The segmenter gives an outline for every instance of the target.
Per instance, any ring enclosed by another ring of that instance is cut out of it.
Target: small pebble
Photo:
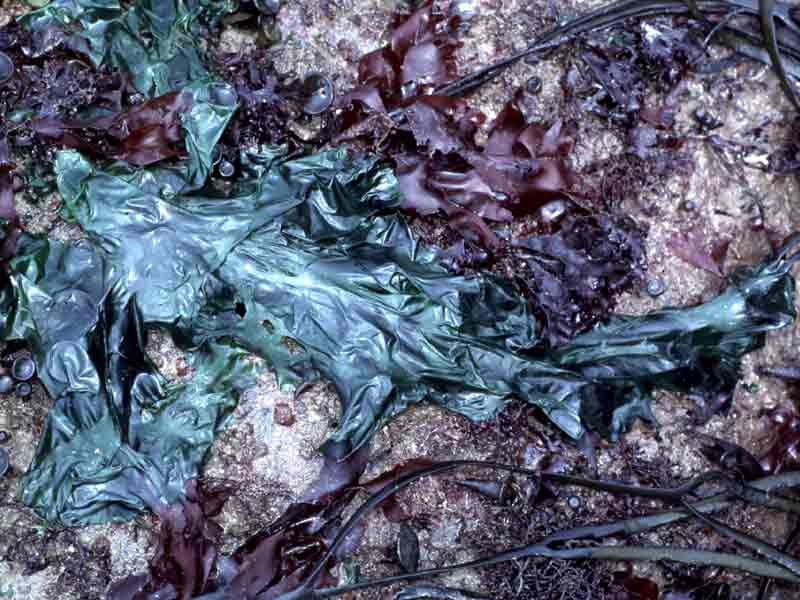
[[[646,290],[649,295],[653,297],[657,297],[661,295],[666,290],[663,280],[659,278],[655,278],[650,280],[647,284]]]
[[[34,361],[28,357],[23,357],[15,359],[11,369],[11,373],[14,378],[19,381],[28,381],[33,377],[36,371],[36,366]]]
[[[2,477],[8,472],[10,463],[8,454],[5,449],[0,449],[0,477]]]
[[[420,553],[418,535],[408,524],[403,523],[400,528],[398,537],[396,550],[399,563],[407,573],[412,573],[418,570]]]
[[[274,415],[274,422],[281,426],[290,427],[295,423],[295,418],[291,407],[287,403],[279,402],[275,404]]]
[[[526,85],[526,89],[528,93],[536,95],[540,93],[542,89],[543,85],[542,79],[537,76],[532,76],[527,80]]]
[[[0,444],[4,445],[8,443],[11,439],[11,435],[8,431],[4,430],[0,430]]]
[[[714,129],[718,128],[722,125],[722,121],[712,114],[702,108],[698,108],[694,113],[695,120],[703,127],[710,129]]]
[[[573,67],[568,70],[564,79],[566,89],[572,91],[576,90],[582,78],[581,73],[577,67],[573,65]],[[606,94],[602,89],[595,98],[598,100],[602,99],[601,94]]]
[[[26,398],[30,396],[32,392],[32,386],[26,382],[22,382],[16,385],[15,392],[16,396],[20,398]]]
[[[13,379],[9,376],[5,375],[0,377],[0,394],[4,394],[9,393],[13,389],[14,383]]]

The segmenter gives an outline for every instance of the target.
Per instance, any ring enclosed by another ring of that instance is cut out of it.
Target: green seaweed
[[[248,351],[265,359],[284,388],[322,377],[333,382],[343,406],[339,426],[322,449],[330,457],[346,457],[368,442],[377,429],[410,406],[428,401],[477,421],[493,418],[513,396],[531,402],[569,436],[579,438],[590,428],[615,438],[636,418],[652,419],[648,400],[653,389],[669,388],[704,396],[730,395],[737,381],[741,356],[763,344],[765,333],[794,321],[794,281],[789,273],[797,238],[760,266],[735,273],[726,292],[709,303],[694,307],[664,309],[642,317],[619,316],[551,352],[543,341],[529,305],[515,286],[488,275],[455,276],[439,263],[434,250],[420,246],[397,211],[403,198],[389,165],[339,148],[311,155],[289,155],[284,147],[242,149],[238,175],[223,194],[208,183],[216,144],[238,105],[233,88],[213,81],[203,64],[192,34],[201,21],[212,21],[230,8],[227,3],[141,0],[128,8],[107,0],[58,0],[24,19],[34,31],[49,32],[56,20],[88,44],[94,61],[129,72],[139,92],[149,97],[179,90],[192,95],[191,109],[181,117],[188,159],[139,169],[123,162],[97,166],[75,151],[60,151],[54,167],[66,217],[80,224],[88,239],[70,245],[23,235],[10,266],[10,284],[0,289],[0,328],[3,340],[25,339],[32,348],[43,384],[54,401],[34,458],[21,483],[21,499],[47,518],[73,524],[130,518],[137,510],[175,501],[187,480],[197,476],[215,435],[225,423],[256,367],[243,359]],[[155,325],[169,330],[197,371],[189,383],[167,385],[144,353],[146,330]]]
[[[618,317],[545,356],[527,304],[514,288],[490,276],[463,277],[449,274],[431,251],[418,245],[395,210],[401,198],[391,169],[368,156],[355,156],[342,149],[293,158],[276,149],[242,153],[247,170],[228,195],[200,192],[162,194],[165,170],[136,170],[122,164],[100,170],[74,151],[60,152],[55,167],[67,214],[81,224],[91,241],[69,246],[25,237],[12,267],[13,292],[5,294],[2,310],[6,338],[23,338],[31,342],[45,387],[56,400],[34,461],[23,480],[23,499],[51,518],[72,522],[124,518],[143,505],[142,486],[156,497],[174,497],[199,467],[215,432],[233,407],[242,384],[241,355],[245,350],[262,356],[287,386],[323,376],[334,383],[344,408],[338,428],[322,449],[330,456],[346,456],[364,444],[379,427],[414,403],[432,402],[476,421],[492,418],[515,395],[537,406],[570,436],[581,437],[587,426],[617,436],[637,416],[650,416],[646,398],[655,387],[667,387],[702,394],[717,394],[734,388],[741,355],[762,345],[765,332],[786,325],[794,319],[791,245],[761,266],[737,274],[726,293],[706,304],[684,309],[665,309],[643,317]],[[178,391],[167,389],[141,353],[143,328],[154,325],[166,326],[199,366],[193,381]],[[188,427],[170,426],[168,418],[188,405],[196,406]],[[141,427],[155,428],[164,445],[143,446]],[[291,338],[301,350],[291,352],[282,339]]]
[[[173,502],[181,496],[185,480],[195,478],[217,431],[235,407],[241,390],[249,384],[252,367],[244,361],[244,351],[221,344],[208,344],[191,357],[196,372],[188,383],[167,384],[147,359],[144,350],[144,325],[134,300],[126,297],[120,285],[109,285],[109,265],[100,252],[85,243],[71,245],[23,236],[14,266],[13,288],[3,291],[3,305],[14,307],[4,314],[5,339],[24,338],[30,342],[41,380],[53,400],[33,461],[21,480],[21,499],[47,519],[73,524],[129,519],[144,508]]]
[[[129,75],[135,88],[149,99],[180,89],[193,82],[207,78],[208,72],[196,37],[204,23],[212,24],[235,8],[238,3],[228,0],[138,0],[129,6],[116,0],[55,0],[45,6],[21,17],[19,21],[41,37],[39,46],[34,49],[34,53],[45,52],[57,38],[53,33],[53,26],[57,25],[74,38],[74,45],[85,49],[95,66],[106,65],[116,68]]]

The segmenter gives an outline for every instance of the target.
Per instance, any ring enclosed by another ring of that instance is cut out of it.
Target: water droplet
[[[493,191],[492,194],[495,200],[502,203],[507,202],[509,201],[509,197],[506,193],[499,191]]]
[[[601,288],[602,283],[600,278],[591,276],[587,278],[586,282],[590,289],[595,291]]]
[[[682,207],[684,210],[690,212],[695,210],[696,208],[696,204],[692,199],[688,199],[683,203]]]
[[[11,371],[12,376],[19,381],[27,381],[32,378],[36,371],[36,366],[34,361],[30,358],[26,357],[22,357],[15,360],[12,366]]]
[[[401,89],[401,98],[404,100],[416,95],[417,90],[417,86],[415,81],[409,81],[402,84]]]
[[[13,379],[5,374],[4,376],[0,376],[0,394],[4,394],[8,393],[12,390],[14,383]]]
[[[161,189],[160,192],[161,197],[168,200],[173,199],[176,195],[174,188],[169,184],[164,184]]]
[[[0,84],[4,83],[11,78],[14,72],[14,64],[10,57],[6,54],[0,51]]]
[[[223,177],[228,178],[232,176],[235,172],[235,167],[231,162],[226,160],[222,160],[218,167],[219,174]]]
[[[11,433],[5,430],[0,430],[0,444],[7,444],[11,439],[12,438]]]
[[[659,278],[655,278],[650,280],[647,284],[646,290],[648,294],[652,297],[656,297],[660,296],[664,292],[666,288],[663,280]]]
[[[314,115],[323,113],[332,105],[334,98],[334,92],[331,80],[325,75],[318,73],[312,73],[306,77],[303,84],[305,97],[306,99],[302,110],[307,114]]]
[[[567,210],[567,204],[562,200],[555,200],[546,204],[539,209],[539,213],[542,220],[545,224],[551,224],[558,221],[562,217],[563,217]]]
[[[32,392],[32,386],[26,382],[22,382],[16,385],[15,392],[16,396],[20,398],[26,398],[30,396]]]
[[[574,510],[577,510],[581,505],[581,501],[579,497],[575,496],[570,496],[567,501],[568,506]]]
[[[476,0],[454,0],[450,7],[451,15],[457,17],[460,21],[460,31],[466,31],[470,28],[471,22],[478,14],[478,9]]]

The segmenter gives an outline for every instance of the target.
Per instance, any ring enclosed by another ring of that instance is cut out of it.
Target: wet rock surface
[[[744,62],[715,76],[691,75],[674,118],[677,130],[694,132],[700,113],[723,124],[712,131],[721,139],[750,140],[753,126],[760,126],[759,145],[730,156],[718,151],[705,134],[692,134],[685,148],[688,167],[647,181],[635,193],[618,198],[623,211],[650,226],[647,239],[648,281],[663,281],[663,290],[654,295],[648,287],[623,297],[616,311],[638,314],[663,306],[693,303],[718,292],[721,278],[686,264],[670,250],[670,240],[691,225],[708,239],[731,238],[726,269],[758,261],[770,249],[763,225],[783,236],[800,227],[799,187],[794,177],[769,175],[754,167],[788,134],[794,116],[773,74],[763,65]],[[130,523],[63,531],[48,528],[14,500],[18,475],[29,465],[50,402],[34,379],[30,397],[0,396],[0,428],[13,434],[3,447],[8,452],[10,468],[0,480],[0,598],[101,598],[110,580],[142,571],[154,547],[155,518],[146,514]],[[207,476],[233,480],[240,487],[221,514],[226,552],[280,513],[314,478],[322,463],[316,448],[334,428],[338,417],[338,400],[328,384],[316,384],[298,396],[279,391],[273,377],[264,374],[238,407],[233,421],[214,446],[205,470]],[[766,424],[762,411],[792,402],[792,391],[784,382],[759,376],[756,368],[796,361],[800,330],[796,325],[769,336],[766,348],[747,357],[731,411],[698,427],[692,417],[693,402],[684,397],[660,391],[653,405],[660,429],[638,425],[615,446],[603,442],[597,450],[597,468],[601,477],[670,486],[709,468],[699,447],[698,432],[730,440],[757,454],[765,449]],[[523,481],[515,500],[503,505],[442,479],[426,481],[403,494],[401,503],[415,520],[421,569],[462,561],[539,538],[562,527],[594,523],[655,509],[658,503],[569,489],[533,507],[527,500]],[[515,403],[495,422],[477,425],[430,407],[418,407],[397,419],[376,436],[370,474],[376,474],[414,457],[495,459],[535,467],[590,472],[586,458],[530,407]],[[337,94],[354,84],[357,57],[384,44],[394,3],[301,0],[283,4],[277,16],[285,44],[274,53],[279,70],[301,73],[331,73]],[[513,91],[537,76],[542,82],[526,100],[526,117],[533,119],[571,111],[580,126],[573,166],[578,170],[617,155],[627,142],[602,119],[579,113],[563,97],[562,80],[578,63],[574,51],[566,48],[533,65],[519,64],[473,96],[475,104],[489,116],[497,115]],[[617,565],[532,562],[444,576],[439,583],[497,598],[542,597],[586,598],[591,590],[614,590]],[[541,2],[477,0],[468,9],[475,12],[458,54],[463,72],[522,47],[535,33],[598,2]],[[399,527],[377,513],[372,516],[357,558],[364,576],[387,573],[386,554],[397,542]],[[34,204],[20,197],[17,201],[26,228],[62,239],[75,239],[81,233],[58,216],[59,198],[54,195]],[[739,598],[755,598],[758,582],[735,573],[688,572],[637,563],[632,572],[666,585],[692,577],[730,583]],[[727,516],[732,525],[780,545],[788,527],[784,516],[739,508]],[[675,526],[641,536],[633,542],[719,548],[721,539],[698,526]],[[191,370],[168,336],[156,330],[150,334],[149,354],[170,381],[191,377]],[[231,25],[216,41],[221,48],[238,50],[254,44],[248,33]],[[19,3],[0,3],[0,21],[27,10]],[[389,598],[388,590],[361,592],[357,598]],[[792,598],[793,591],[777,586],[773,598]],[[437,225],[417,224],[435,239]]]

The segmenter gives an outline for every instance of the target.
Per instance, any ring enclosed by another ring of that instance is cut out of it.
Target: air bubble
[[[655,278],[650,280],[647,284],[646,290],[648,294],[652,297],[657,297],[664,293],[666,288],[663,280],[659,278]]]
[[[540,93],[542,89],[543,85],[542,79],[537,76],[532,76],[527,80],[526,85],[526,91],[531,94],[535,95]]]
[[[231,177],[235,172],[235,167],[231,162],[226,160],[222,160],[219,165],[218,169],[220,176],[227,178]]]
[[[15,360],[11,369],[11,373],[14,378],[19,381],[28,381],[33,377],[36,371],[36,367],[35,362],[30,358],[26,357],[22,357]]]
[[[14,73],[15,68],[12,59],[6,54],[0,51],[0,84],[4,83],[10,79]]]
[[[325,75],[318,73],[312,73],[306,77],[303,84],[305,97],[305,102],[302,110],[307,114],[314,115],[323,113],[332,105],[334,98],[333,86],[331,80]]]

